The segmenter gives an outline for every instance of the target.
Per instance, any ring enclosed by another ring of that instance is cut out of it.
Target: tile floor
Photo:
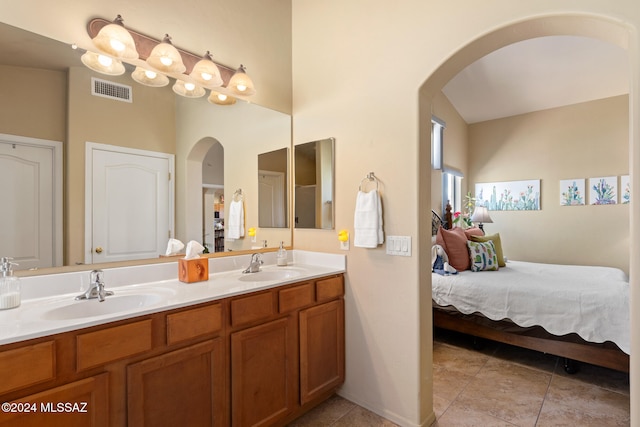
[[[437,420],[433,427],[497,426],[501,427],[558,426],[584,427],[593,426],[628,426],[630,410],[629,395],[629,378],[627,374],[585,364],[580,364],[580,371],[574,375],[565,374],[560,358],[489,341],[481,351],[473,350],[471,340],[463,335],[437,330],[434,337],[433,361],[434,389],[434,408]],[[293,427],[322,427],[327,426],[380,427],[395,426],[395,424],[339,396],[335,396],[289,425]]]

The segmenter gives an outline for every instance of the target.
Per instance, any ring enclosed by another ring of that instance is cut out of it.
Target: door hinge
[[[168,181],[171,181],[171,172],[169,172],[168,175]]]
[[[171,238],[171,230],[168,230],[168,238]]]

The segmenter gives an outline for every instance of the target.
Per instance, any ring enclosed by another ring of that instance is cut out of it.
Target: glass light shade
[[[141,67],[136,67],[135,71],[131,75],[133,79],[137,82],[146,86],[155,87],[162,87],[168,85],[170,81],[168,77],[163,74],[157,72],[152,70],[148,70]]]
[[[166,34],[164,40],[154,47],[146,61],[150,66],[159,71],[167,73],[183,73],[186,69],[179,52],[171,43],[171,38]]]
[[[241,64],[236,72],[231,78],[227,86],[233,93],[240,95],[249,96],[255,94],[255,89],[252,81],[246,73],[246,68]]]
[[[204,87],[209,88],[220,87],[223,83],[218,66],[213,62],[209,51],[207,51],[203,58],[195,64],[190,74],[190,76],[195,82]]]
[[[122,18],[119,14],[111,25],[109,24],[103,27],[93,39],[93,43],[100,51],[116,58],[125,59],[137,59],[139,56],[135,46],[135,43],[130,33],[124,28]]]
[[[102,74],[115,76],[124,74],[125,68],[121,61],[118,60],[105,55],[100,54],[88,51],[81,56],[81,60],[83,64],[92,70]]]
[[[236,103],[236,98],[214,91],[211,91],[210,96],[209,94],[208,101],[211,103],[221,105],[231,105]]]
[[[204,96],[206,92],[203,88],[190,82],[186,82],[178,78],[172,88],[175,93],[184,97],[191,98],[198,98]]]

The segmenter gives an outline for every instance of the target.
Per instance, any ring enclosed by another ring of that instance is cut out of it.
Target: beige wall
[[[0,65],[0,91],[2,101],[0,105],[0,133],[64,142],[66,138],[67,73],[63,71],[55,71],[18,67]]]
[[[629,205],[560,207],[560,180],[567,179],[625,175],[629,173],[628,96],[620,96],[596,101],[469,125],[469,181],[473,190],[475,183],[536,179],[541,179],[541,210],[521,212],[491,211],[493,223],[484,225],[487,233],[500,232],[506,257],[513,259],[550,263],[615,266],[629,272]]]

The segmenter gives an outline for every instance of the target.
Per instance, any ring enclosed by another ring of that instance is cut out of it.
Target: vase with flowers
[[[456,211],[453,215],[453,219],[452,221],[454,225],[463,228],[470,228],[472,225],[471,217],[475,207],[476,200],[471,196],[471,192],[469,192],[465,195],[463,203],[462,211]]]

